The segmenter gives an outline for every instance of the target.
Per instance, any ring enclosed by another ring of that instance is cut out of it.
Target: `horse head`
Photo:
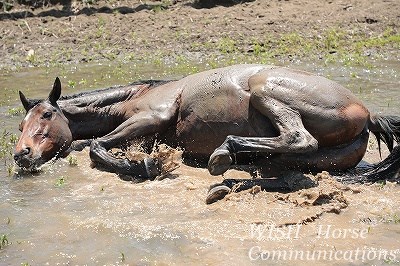
[[[61,94],[61,82],[57,76],[50,94],[46,100],[35,100],[27,99],[21,91],[19,93],[21,102],[26,111],[26,115],[19,127],[20,131],[22,132],[15,149],[14,158],[18,166],[29,170],[33,170],[40,166],[44,163],[52,159],[60,156],[70,147],[72,140],[72,134],[69,126],[69,122],[58,105],[57,102]]]

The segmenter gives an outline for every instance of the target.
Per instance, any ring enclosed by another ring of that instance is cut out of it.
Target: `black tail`
[[[391,153],[390,155],[381,162],[372,166],[372,167],[362,174],[361,175],[361,181],[370,182],[374,182],[380,180],[390,180],[397,179],[400,174],[400,116],[380,116],[376,115],[371,117],[369,123],[368,127],[371,132],[376,136],[378,143],[378,148],[381,155],[381,140],[385,143]],[[398,145],[393,148],[395,141]]]
[[[376,136],[378,143],[379,152],[381,152],[381,148],[380,143],[381,139],[385,143],[390,151],[392,151],[395,140],[400,145],[400,116],[376,116],[378,115],[371,117],[369,123],[368,127],[371,132]]]

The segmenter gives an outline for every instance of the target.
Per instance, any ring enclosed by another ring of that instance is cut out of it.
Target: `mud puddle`
[[[392,183],[368,185],[343,185],[324,173],[311,177],[318,181],[319,186],[290,193],[276,193],[254,190],[232,194],[211,205],[206,205],[205,200],[209,185],[223,181],[222,176],[212,177],[206,169],[191,167],[181,164],[162,180],[148,181],[138,183],[122,181],[116,175],[91,168],[87,149],[74,153],[74,163],[63,159],[45,167],[39,174],[9,177],[5,167],[0,168],[0,236],[4,235],[0,253],[0,264],[17,265],[24,263],[31,265],[165,265],[176,264],[245,265],[252,264],[275,265],[306,265],[311,261],[323,265],[385,265],[400,261],[400,187]],[[299,63],[295,67],[324,75],[352,89],[366,104],[370,110],[387,114],[399,114],[399,82],[400,66],[398,62],[384,61],[372,70],[326,67]],[[27,95],[46,96],[57,70],[45,70],[33,74],[29,71],[1,76],[1,86],[12,92],[21,88],[28,89]],[[91,76],[68,70],[63,77],[65,82],[86,79],[87,83],[65,89],[63,93],[73,93],[86,87],[105,87],[111,85],[127,83],[113,76],[98,83],[88,81]],[[7,109],[19,106],[14,95],[1,108],[1,122],[4,129],[17,134],[17,126],[23,116],[10,116]],[[372,162],[380,159],[375,145],[372,141],[365,159]],[[247,173],[230,170],[223,178],[247,178]],[[142,73],[138,72],[143,78],[160,77],[164,71],[154,75],[150,68]]]

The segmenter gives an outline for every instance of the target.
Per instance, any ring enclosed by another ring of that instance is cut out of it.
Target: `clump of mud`
[[[152,149],[150,154],[144,152],[140,145],[131,145],[125,150],[119,148],[115,148],[110,151],[115,157],[123,159],[127,159],[132,162],[139,163],[143,162],[143,160],[147,158],[151,158],[157,160],[160,164],[161,170],[161,174],[154,179],[161,180],[169,176],[171,172],[180,167],[182,161],[182,157],[183,151],[180,149],[173,148],[165,144],[155,144]]]
[[[263,190],[258,186],[254,186],[253,188],[234,193],[230,193],[224,197],[223,201],[246,202],[257,200],[258,201],[265,201],[266,208],[276,204],[281,205],[291,206],[291,208],[299,208],[307,211],[300,221],[286,221],[283,225],[289,222],[306,224],[318,219],[325,213],[333,213],[338,214],[349,206],[350,201],[347,193],[354,194],[362,192],[358,187],[345,185],[339,182],[327,172],[323,172],[315,175],[305,175],[307,178],[302,178],[298,175],[293,175],[289,174],[281,177],[293,188],[290,192],[271,192]]]
[[[171,172],[180,167],[180,166],[182,162],[182,157],[183,151],[180,149],[172,148],[165,144],[162,144],[157,146],[157,148],[153,150],[150,156],[157,159],[161,162],[161,175],[155,179],[159,180],[168,176]]]

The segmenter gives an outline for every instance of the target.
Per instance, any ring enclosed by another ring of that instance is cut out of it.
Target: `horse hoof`
[[[216,175],[221,175],[227,171],[232,163],[232,159],[228,150],[216,150],[210,157],[210,159],[208,165],[208,169],[211,175],[218,176]]]
[[[228,187],[224,185],[219,185],[215,187],[210,189],[206,198],[206,204],[211,204],[219,200],[223,199],[226,195],[230,193],[231,189]]]
[[[144,164],[146,169],[147,175],[149,179],[153,179],[157,177],[157,176],[161,174],[161,166],[159,160],[151,158],[145,158],[144,160]]]

